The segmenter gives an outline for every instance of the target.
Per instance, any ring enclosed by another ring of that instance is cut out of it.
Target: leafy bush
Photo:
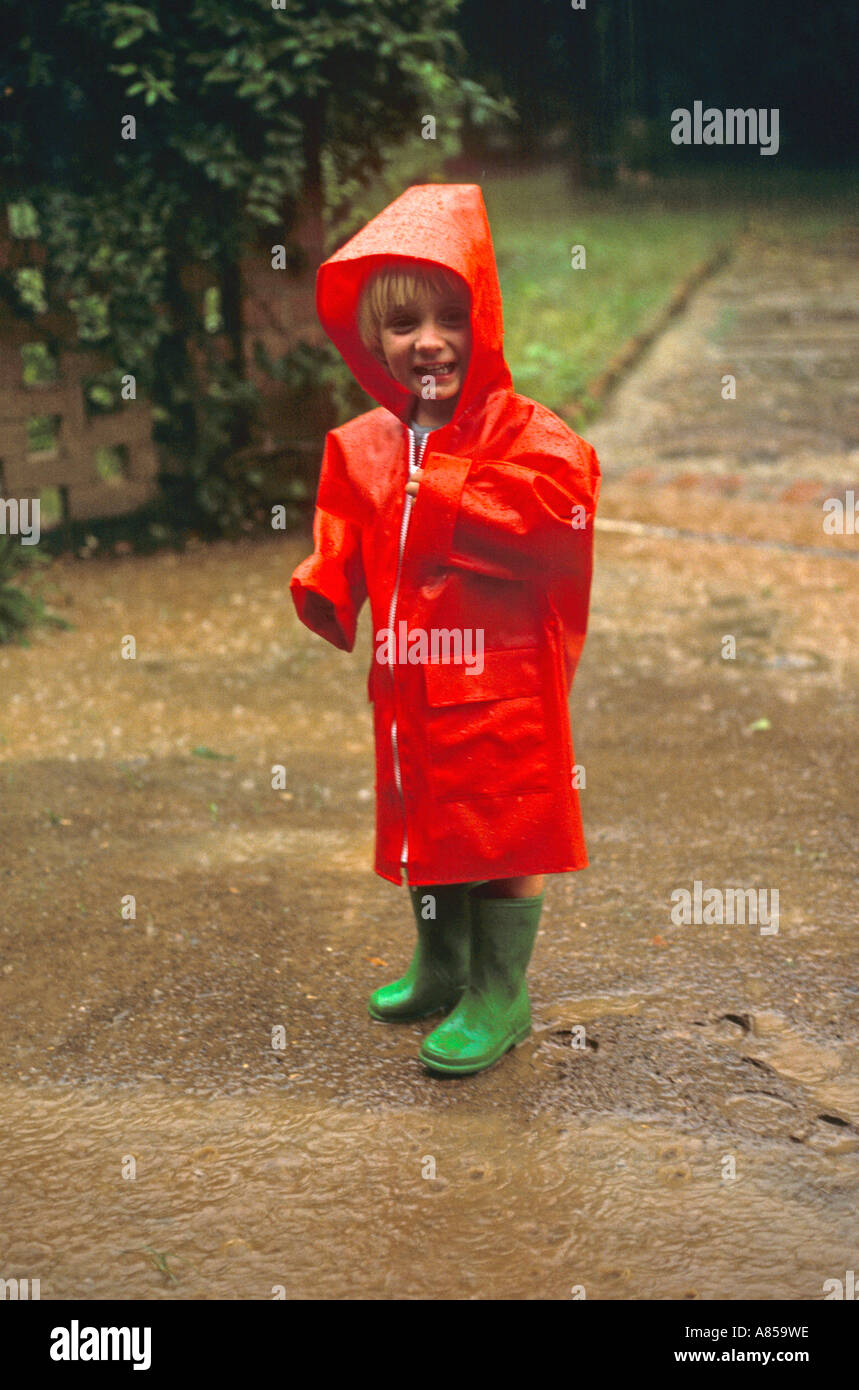
[[[27,647],[26,631],[43,623],[67,629],[71,626],[65,619],[48,611],[41,597],[27,592],[18,585],[16,579],[30,567],[47,565],[50,561],[33,547],[23,545],[13,536],[4,533],[0,538],[0,645],[14,642]]]

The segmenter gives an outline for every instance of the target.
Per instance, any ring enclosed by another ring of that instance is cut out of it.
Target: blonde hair
[[[459,298],[468,298],[468,291],[464,282],[446,267],[436,266],[420,269],[407,262],[402,262],[395,267],[388,265],[372,273],[362,289],[357,312],[357,327],[362,342],[381,362],[385,361],[381,338],[381,328],[387,314],[394,308],[410,306],[426,295],[433,293],[439,296],[452,292]]]

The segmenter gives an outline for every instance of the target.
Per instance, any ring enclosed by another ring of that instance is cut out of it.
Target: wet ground
[[[388,1027],[366,1015],[365,996],[407,964],[413,939],[406,893],[373,875],[372,734],[364,681],[370,646],[366,609],[353,655],[331,649],[297,624],[288,595],[288,575],[307,549],[304,537],[193,548],[183,556],[59,562],[51,572],[51,598],[75,631],[38,633],[30,650],[0,648],[0,1277],[40,1278],[42,1298],[422,1297],[560,1299],[583,1287],[588,1298],[817,1298],[859,1258],[859,962],[855,825],[859,592],[856,536],[826,536],[811,486],[856,482],[856,430],[844,377],[851,262],[847,235],[767,258],[766,295],[754,236],[648,355],[590,434],[605,468],[591,630],[571,705],[591,868],[551,879],[530,974],[534,1034],[492,1069],[472,1078],[434,1078],[416,1060],[420,1039],[437,1021]],[[674,925],[671,894],[696,882],[779,891],[779,932],[752,925]],[[744,424],[737,430],[717,382],[735,363]],[[271,765],[284,765],[287,789],[271,790]],[[816,323],[817,356],[795,326]],[[136,638],[136,660],[120,656],[127,635]]]

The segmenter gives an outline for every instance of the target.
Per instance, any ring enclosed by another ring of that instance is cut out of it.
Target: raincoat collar
[[[360,294],[371,273],[393,257],[442,266],[458,275],[467,285],[471,299],[472,350],[468,371],[450,425],[456,424],[492,391],[512,387],[512,378],[503,354],[502,302],[489,224],[479,185],[429,184],[411,186],[321,265],[317,273],[316,300],[320,322],[364,390],[407,425],[416,396],[394,380],[361,341],[356,321]]]

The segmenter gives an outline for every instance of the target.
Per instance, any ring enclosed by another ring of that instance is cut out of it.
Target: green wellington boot
[[[394,1022],[423,1018],[442,1009],[448,1010],[456,1004],[468,982],[470,935],[468,884],[409,887],[419,940],[404,977],[373,991],[368,1002],[368,1011],[375,1019]],[[435,920],[425,920],[421,914],[422,900],[427,895],[436,898]]]
[[[486,1069],[508,1050],[526,1037],[531,1029],[531,1012],[525,977],[535,941],[544,895],[528,898],[471,898],[472,923],[470,981],[457,1006],[424,1040],[418,1056],[433,1071],[448,1074],[464,1074]]]

